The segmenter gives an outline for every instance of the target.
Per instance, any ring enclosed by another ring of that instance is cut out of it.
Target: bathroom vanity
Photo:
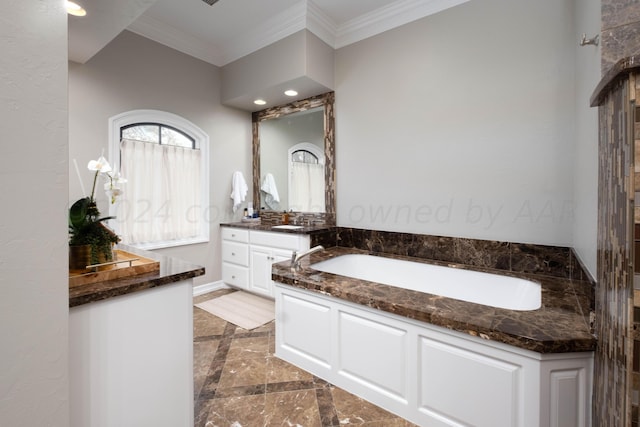
[[[160,261],[160,271],[135,276],[71,287],[69,294],[69,330],[70,426],[75,427],[117,427],[160,426],[158,427],[193,426],[193,278],[204,274],[204,268],[173,258],[124,246],[125,251]]]
[[[294,226],[282,228],[270,225],[246,225],[242,223],[227,224],[221,228],[222,240],[222,278],[225,284],[267,297],[274,298],[274,288],[271,276],[272,264],[283,261],[290,260],[294,251],[301,252],[310,249],[310,231],[317,231],[320,227],[298,227]]]

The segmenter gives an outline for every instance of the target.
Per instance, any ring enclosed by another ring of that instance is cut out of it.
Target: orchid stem
[[[97,170],[94,176],[92,191],[90,200],[93,202],[94,202],[95,187],[96,185],[97,179],[99,172],[99,170]]]

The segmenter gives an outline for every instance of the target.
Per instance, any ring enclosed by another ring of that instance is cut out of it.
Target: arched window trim
[[[112,164],[121,170],[120,151],[121,128],[140,123],[155,123],[176,129],[194,139],[194,148],[201,150],[201,170],[203,174],[201,186],[201,199],[203,203],[203,212],[208,212],[209,200],[209,135],[196,125],[184,118],[175,114],[159,110],[142,109],[128,111],[109,118],[109,158]],[[202,217],[199,224],[200,232],[196,238],[176,241],[157,242],[134,246],[144,249],[154,249],[208,242],[210,233],[207,219]],[[116,221],[111,221],[110,225],[118,233],[118,226]],[[115,215],[115,208],[110,204],[110,215]]]
[[[306,151],[312,154],[318,159],[318,163],[324,165],[325,161],[324,160],[324,154],[321,148],[314,144],[307,142],[302,142],[294,145],[289,148],[287,153],[288,157],[288,162],[291,162],[292,156],[294,152],[301,151]]]
[[[296,160],[293,160],[294,155],[295,155],[298,153],[303,153],[307,154],[314,159],[315,159],[315,163],[319,163],[319,160],[317,156],[312,152],[308,150],[302,149],[294,151],[293,151],[291,155],[291,160],[292,162],[296,162]],[[308,162],[303,162],[306,163],[310,163]]]
[[[168,125],[163,123],[153,122],[138,122],[119,127],[120,135],[120,141],[122,138],[122,131],[129,128],[140,126],[157,126],[160,128],[166,128],[178,132],[186,138],[191,141],[193,149],[198,149],[195,138],[183,131],[173,126]],[[162,132],[159,132],[159,142],[162,146],[164,144],[162,140]]]

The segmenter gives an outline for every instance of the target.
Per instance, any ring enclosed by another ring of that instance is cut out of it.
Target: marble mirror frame
[[[259,126],[262,121],[281,117],[286,115],[319,107],[323,107],[324,117],[325,193],[325,212],[308,213],[304,212],[295,212],[300,216],[312,216],[327,225],[334,225],[336,212],[335,191],[335,141],[334,92],[328,92],[323,94],[300,100],[281,106],[273,107],[252,113],[253,164],[253,199],[256,207],[261,207],[260,180],[261,175],[260,162],[260,147]],[[271,210],[261,210],[261,215],[272,213],[280,214]]]

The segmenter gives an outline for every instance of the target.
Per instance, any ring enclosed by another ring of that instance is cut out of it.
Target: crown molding
[[[165,23],[150,17],[142,15],[139,19],[127,27],[127,30],[194,57],[215,65],[220,65],[223,59],[223,55],[218,48],[189,35]]]
[[[336,35],[338,31],[338,25],[327,15],[311,0],[307,0],[306,19],[306,28],[327,44],[333,48],[335,48],[336,39]]]
[[[306,28],[306,18],[307,12],[306,1],[303,1],[263,22],[262,24],[242,37],[235,37],[232,42],[228,43],[224,52],[222,64],[215,64],[222,66],[276,42],[288,36]]]
[[[355,18],[339,26],[335,34],[335,42],[333,46],[336,49],[349,45],[397,27],[469,1],[468,0],[400,0],[386,6]]]
[[[357,42],[397,27],[466,2],[470,0],[398,0],[386,6],[338,25],[329,17],[311,0],[305,0],[262,23],[259,27],[241,37],[236,37],[223,47],[209,44],[191,36],[165,23],[143,15],[126,29],[135,33],[217,66],[223,66],[282,39],[300,30],[307,29],[333,48],[337,49]]]

